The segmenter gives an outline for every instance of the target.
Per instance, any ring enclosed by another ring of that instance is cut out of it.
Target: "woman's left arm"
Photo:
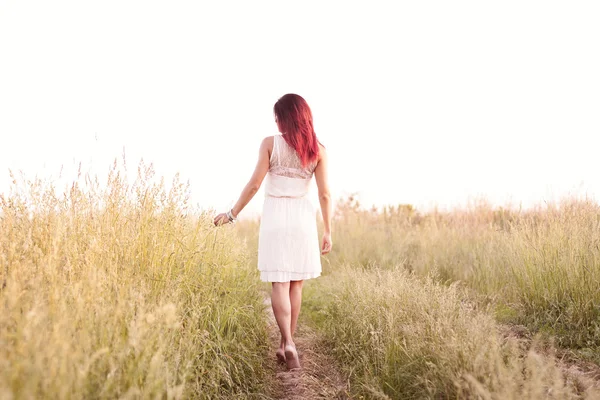
[[[272,146],[273,137],[266,137],[262,142],[260,147],[258,161],[251,178],[242,191],[239,198],[230,212],[236,219],[238,215],[259,190],[269,168],[269,150]],[[227,217],[227,213],[221,213],[215,217],[214,222],[216,226],[229,222],[229,218]]]

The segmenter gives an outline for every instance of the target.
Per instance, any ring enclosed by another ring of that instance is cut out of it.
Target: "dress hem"
[[[260,277],[261,281],[266,282],[286,282],[304,280],[315,278],[320,276],[322,272],[307,272],[301,273],[289,271],[260,271]]]

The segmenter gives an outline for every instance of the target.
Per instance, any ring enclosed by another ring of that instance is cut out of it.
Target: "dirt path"
[[[271,398],[287,400],[318,399],[350,399],[348,382],[343,377],[335,361],[327,354],[317,333],[307,325],[302,323],[302,316],[295,336],[295,340],[300,359],[302,370],[287,371],[286,365],[277,363],[275,351],[279,345],[280,337],[279,330],[272,312],[269,296],[266,292],[264,301],[267,306],[267,315],[269,324],[270,358],[271,367],[275,375],[275,385],[270,394]],[[557,360],[557,364],[568,381],[573,382],[581,394],[587,389],[600,390],[600,367],[595,364],[572,359],[568,356],[566,351],[552,350],[552,354]],[[532,343],[532,338],[525,328],[520,326],[502,325],[501,334],[506,337],[512,337],[525,343],[525,347],[529,348]],[[537,348],[536,351],[544,353],[543,349]]]
[[[556,359],[556,364],[560,369],[564,377],[569,381],[573,383],[580,393],[582,393],[589,389],[600,392],[600,366],[591,362],[587,362],[573,357],[567,349],[563,349],[545,346],[546,348],[542,345],[534,350],[543,355],[550,355]],[[500,334],[506,338],[512,338],[517,340],[524,344],[523,348],[531,348],[533,341],[533,335],[525,326],[517,325],[501,324],[500,326]]]
[[[271,307],[271,302],[268,294],[265,294],[265,304],[268,305],[269,337],[271,346],[270,361],[275,365],[276,383],[273,393],[274,398],[288,400],[313,399],[350,399],[347,382],[345,382],[334,361],[320,350],[319,339],[315,332],[304,324],[299,324],[294,338],[299,356],[302,369],[289,371],[284,365],[278,364],[275,355],[275,351],[278,347],[280,342],[280,334]]]

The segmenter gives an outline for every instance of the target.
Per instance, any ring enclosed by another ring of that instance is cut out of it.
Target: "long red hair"
[[[274,113],[283,134],[283,138],[291,147],[295,149],[304,167],[317,160],[319,153],[319,144],[313,126],[313,120],[311,110],[304,98],[296,94],[286,94],[277,101],[274,106]]]

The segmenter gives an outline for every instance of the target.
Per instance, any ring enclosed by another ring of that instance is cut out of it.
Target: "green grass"
[[[598,398],[600,392],[594,390],[585,382],[570,376],[564,376],[552,355],[536,351],[535,347],[526,347],[518,340],[502,336],[494,317],[484,310],[479,310],[465,299],[464,292],[456,285],[441,285],[428,278],[424,279],[409,274],[402,268],[390,268],[386,269],[339,266],[335,271],[305,285],[305,311],[324,337],[349,378],[355,398],[410,399],[464,399],[471,398],[494,399],[529,399],[546,398],[557,399]]]
[[[526,325],[532,332],[543,332],[556,338],[558,345],[577,352],[592,354],[600,349],[600,206],[590,201],[567,200],[559,204],[527,211],[497,209],[481,204],[465,210],[419,214],[409,206],[389,207],[383,212],[364,211],[354,199],[341,204],[337,211],[334,238],[336,247],[329,259],[329,271],[346,264],[363,267],[393,268],[400,266],[421,276],[435,273],[438,281],[445,283],[462,282],[481,301],[496,304],[499,311],[498,317],[504,322]]]
[[[466,209],[422,214],[409,206],[386,207],[383,211],[365,210],[352,198],[338,204],[333,225],[334,251],[323,260],[324,276],[305,285],[305,310],[343,366],[357,398],[477,398],[500,399],[558,398],[600,398],[588,377],[571,373],[554,354],[554,345],[579,357],[597,362],[600,346],[600,207],[593,202],[574,200],[526,211],[495,209],[483,203]],[[522,324],[535,340],[516,338],[506,333]]]

